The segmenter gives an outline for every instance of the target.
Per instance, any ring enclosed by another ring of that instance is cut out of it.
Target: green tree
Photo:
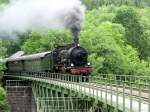
[[[8,110],[8,106],[6,98],[6,94],[3,88],[1,86],[0,88],[0,109],[1,111],[5,111]],[[6,54],[6,50],[7,50],[3,45],[3,43],[1,39],[0,40],[0,80],[1,80],[3,72],[2,70],[4,70],[4,63],[3,65],[2,61]]]
[[[81,37],[80,39],[83,46],[88,49],[89,53],[89,59],[93,64],[93,66],[94,74],[99,73],[107,73],[122,74],[143,75],[149,75],[150,71],[148,65],[148,63],[139,59],[139,54],[136,48],[132,48],[134,47],[127,41],[127,32],[126,27],[123,27],[123,25],[119,23],[112,23],[113,20],[122,6],[118,8],[116,7],[111,6],[107,7],[105,6],[96,10],[88,11],[85,18],[84,27],[82,32],[81,33]]]
[[[3,112],[8,111],[8,106],[6,98],[6,94],[3,88],[1,86],[0,89],[0,109],[2,112],[5,111]]]
[[[44,34],[41,34],[33,32],[28,35],[30,37],[27,37],[27,39],[23,44],[21,48],[27,53],[35,53],[44,51],[51,50],[53,49],[55,45],[59,45],[59,44],[61,45],[66,43],[70,43],[72,38],[70,33],[68,31],[60,30],[52,30]]]
[[[33,32],[29,34],[27,38],[29,38],[23,43],[22,48],[23,50],[28,53],[31,54],[31,53],[40,52],[39,50],[40,46],[40,41],[41,35],[40,35],[37,33]]]
[[[81,41],[84,46],[89,49],[90,54],[91,54],[89,58],[92,58],[91,61],[94,62],[94,67],[98,67],[93,69],[95,69],[100,73],[115,73],[119,74],[122,73],[127,74],[127,70],[128,65],[125,60],[126,57],[124,55],[121,46],[124,46],[124,40],[123,42],[124,32],[125,34],[124,29],[121,25],[117,24],[113,24],[109,22],[106,22],[102,23],[92,31],[83,31],[81,34]],[[99,61],[94,61],[97,60]],[[97,65],[99,64],[100,66]],[[96,65],[98,66],[95,66]]]
[[[3,65],[2,61],[6,54],[6,50],[8,50],[3,46],[3,42],[0,38],[0,80],[1,80],[3,72],[2,71],[4,68],[4,63]]]
[[[105,5],[106,6],[115,5],[116,6],[120,6],[124,5],[131,6],[142,7],[146,7],[150,6],[150,1],[148,0],[81,0],[86,6],[88,10],[97,9],[100,7]]]
[[[13,40],[2,38],[1,41],[1,45],[2,47],[7,49],[6,53],[7,55],[8,56],[9,56],[20,50],[20,43],[16,41],[18,40]]]
[[[138,49],[140,58],[142,59],[146,59],[145,58],[147,54],[147,49],[148,51],[150,47],[150,44],[146,42],[148,41],[147,38],[146,39],[144,35],[143,37],[144,32],[142,27],[140,23],[140,18],[134,9],[130,7],[121,7],[118,11],[114,19],[114,22],[117,23],[122,24],[125,28],[126,32],[126,36],[127,42],[128,43],[133,46],[133,47]],[[148,46],[148,49],[147,48]]]

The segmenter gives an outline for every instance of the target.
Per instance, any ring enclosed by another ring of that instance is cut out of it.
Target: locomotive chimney
[[[76,38],[75,36],[74,41],[75,45],[78,45],[79,43],[79,38],[78,37]]]
[[[76,45],[80,44],[79,43],[79,37],[80,29],[79,29],[75,27],[71,29],[71,30],[73,37],[73,41],[75,44]]]

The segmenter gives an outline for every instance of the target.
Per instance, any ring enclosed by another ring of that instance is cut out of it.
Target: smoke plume
[[[9,4],[0,12],[0,36],[7,36],[11,38],[16,36],[17,33],[25,33],[29,31],[44,32],[50,30],[48,29],[52,29],[69,28],[70,29],[74,36],[74,37],[78,37],[79,32],[80,32],[84,15],[84,12],[85,8],[80,1],[81,0],[10,0]]]

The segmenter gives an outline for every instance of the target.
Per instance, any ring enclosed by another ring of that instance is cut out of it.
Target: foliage
[[[87,9],[91,9],[89,10],[93,9],[98,8],[101,6],[106,5],[106,6],[113,5],[117,6],[126,5],[131,6],[142,7],[146,7],[150,6],[150,1],[148,0],[82,0],[82,2],[86,5]]]
[[[124,59],[124,55],[120,46],[123,46],[123,43],[124,29],[121,25],[117,24],[113,24],[109,22],[102,22],[94,31],[86,30],[81,33],[81,41],[84,47],[85,46],[87,48],[91,55],[89,56],[89,60],[92,62],[94,62],[94,72],[105,73],[115,73],[119,74],[124,72],[125,74],[127,67],[126,62]],[[85,39],[88,38],[90,39]]]
[[[94,74],[97,73],[123,74],[142,75],[149,75],[150,71],[150,68],[148,63],[142,60],[140,60],[139,55],[142,55],[142,53],[137,51],[140,51],[136,49],[133,44],[129,43],[128,38],[130,39],[128,34],[130,34],[130,37],[137,39],[137,43],[138,42],[142,44],[141,45],[135,44],[136,45],[141,49],[146,49],[143,51],[149,53],[147,49],[149,44],[145,44],[141,39],[143,39],[144,41],[142,30],[143,32],[143,26],[142,28],[141,22],[143,22],[141,19],[132,7],[127,7],[123,6],[119,7],[110,6],[108,7],[104,6],[97,9],[92,10],[87,12],[85,20],[85,24],[82,32],[81,33],[81,39],[80,39],[83,46],[85,46],[88,50],[90,54],[89,59],[94,65],[93,66]],[[145,32],[145,37],[147,37],[146,41],[149,42],[147,39],[148,39],[149,32]],[[143,25],[147,28],[149,26]],[[122,22],[116,22],[117,20]],[[146,57],[145,53],[143,57]],[[136,36],[138,37],[139,36],[138,40]],[[121,16],[118,14],[122,14]],[[113,23],[114,21],[117,23]],[[126,28],[130,28],[130,30],[128,29]],[[143,10],[145,9],[140,9]]]
[[[3,90],[0,86],[0,110],[4,110],[4,111],[8,109],[8,107],[6,99],[6,95],[4,89]],[[4,68],[4,66],[2,62],[1,62],[4,57],[6,54],[6,49],[3,45],[3,43],[1,39],[0,40],[0,81],[3,73],[2,71]]]
[[[0,0],[0,4],[4,3],[6,1],[4,0]]]
[[[6,54],[5,52],[6,56],[8,56],[14,54],[15,52],[20,50],[20,45],[19,47],[20,43],[18,42],[16,41],[18,40],[11,40],[5,39],[1,39],[2,43],[1,46],[3,46],[3,48],[7,49]]]
[[[7,111],[8,109],[7,101],[6,98],[6,94],[3,88],[0,87],[0,110],[3,111]]]
[[[0,0],[0,9],[1,11],[4,7],[5,9],[6,4],[6,2],[7,4],[9,0]]]
[[[141,48],[141,50],[145,51],[141,53],[143,54],[141,54],[144,59],[147,60],[148,60],[148,59],[150,56],[150,51],[149,53],[150,49],[150,18],[149,20],[150,16],[150,12],[149,14],[150,10],[150,8],[146,8],[142,9],[137,9],[136,11],[140,16],[140,21],[139,21],[141,26],[143,30],[143,35],[142,35],[145,41],[144,42],[143,46],[144,46],[142,50]]]
[[[121,7],[117,12],[115,19],[114,17],[114,22],[117,23],[121,24],[125,27],[126,31],[126,36],[127,42],[133,46],[133,47],[138,49],[139,53],[141,59],[145,59],[150,53],[149,52],[150,48],[150,44],[146,35],[144,35],[144,32],[142,27],[140,23],[140,21],[138,15],[134,9],[129,7]]]
[[[44,34],[41,34],[33,32],[28,35],[30,37],[26,37],[29,38],[23,43],[22,48],[26,53],[34,53],[38,52],[45,51],[53,49],[55,45],[59,45],[59,44],[61,45],[66,43],[70,43],[71,39],[71,37],[70,33],[66,31],[56,30],[52,30]]]
[[[0,38],[0,80],[1,78],[3,73],[2,72],[3,68],[4,70],[4,64],[3,66],[2,60],[6,54],[6,49],[3,45],[3,42]]]

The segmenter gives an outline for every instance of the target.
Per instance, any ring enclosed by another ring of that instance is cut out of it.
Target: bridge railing
[[[64,81],[69,81],[71,83],[81,83],[85,82],[86,83],[90,85],[88,86],[93,86],[97,87],[101,86],[101,87],[101,88],[116,91],[115,89],[119,89],[120,91],[125,93],[129,95],[134,93],[134,95],[133,96],[142,98],[141,97],[143,94],[141,93],[149,93],[150,91],[150,77],[146,76],[139,76],[127,75],[123,75],[105,74],[99,74],[96,76],[90,76],[76,75],[64,74],[56,73],[38,72],[21,72],[19,73],[15,73],[15,75],[19,76],[43,78],[55,80]],[[147,95],[143,97],[144,98],[148,99],[148,97]],[[100,85],[104,85],[102,86]],[[122,87],[122,91],[121,89]],[[127,91],[129,92],[126,92]]]
[[[140,84],[141,88],[146,91],[148,88],[149,90],[148,86],[150,85],[150,77],[148,76],[140,76],[126,75],[122,75],[106,74],[99,74],[95,76],[89,76],[77,75],[65,74],[55,73],[39,72],[20,72],[18,73],[14,73],[10,75],[20,76],[31,77],[45,78],[49,78],[55,80],[67,81],[74,82],[84,82],[95,83],[102,84],[100,83],[110,84],[115,86],[116,85],[122,86],[125,85],[126,87],[130,87],[131,84],[133,87],[134,88],[138,88]],[[8,75],[10,74],[10,73],[5,74]]]
[[[55,80],[65,81],[76,82],[87,82],[91,81],[91,77],[93,76],[89,76],[77,75],[66,74],[54,73],[40,72],[21,72],[17,73],[14,73],[16,77],[17,76],[21,76],[32,77],[43,78],[47,78]],[[13,75],[12,72],[11,75]],[[9,74],[8,72],[7,75]]]
[[[129,98],[130,102],[130,112],[132,112],[132,109],[136,107],[132,107],[133,105],[134,100],[138,101],[138,106],[136,108],[138,107],[139,112],[141,112],[142,105],[142,101],[143,103],[147,102],[149,112],[150,112],[150,77],[148,76],[142,76],[124,75],[120,75],[102,74],[97,76],[92,77],[92,82],[93,84],[102,85],[101,88],[108,93],[112,94],[116,94],[117,97],[122,96],[123,98],[123,105],[125,105],[125,97]],[[111,104],[112,102],[112,95],[110,98]],[[144,112],[143,110],[142,112]]]
[[[15,75],[24,76],[37,77],[46,78],[50,78],[55,80],[59,80],[75,82],[83,82],[100,83],[108,83],[112,84],[116,85],[115,84],[119,85],[126,84],[126,86],[130,86],[130,84],[131,84],[136,87],[140,84],[141,85],[146,86],[150,84],[150,77],[148,76],[139,76],[127,75],[123,75],[107,74],[99,74],[95,76],[89,76],[77,75],[65,74],[55,73],[39,72],[22,72],[18,73],[14,73]]]

